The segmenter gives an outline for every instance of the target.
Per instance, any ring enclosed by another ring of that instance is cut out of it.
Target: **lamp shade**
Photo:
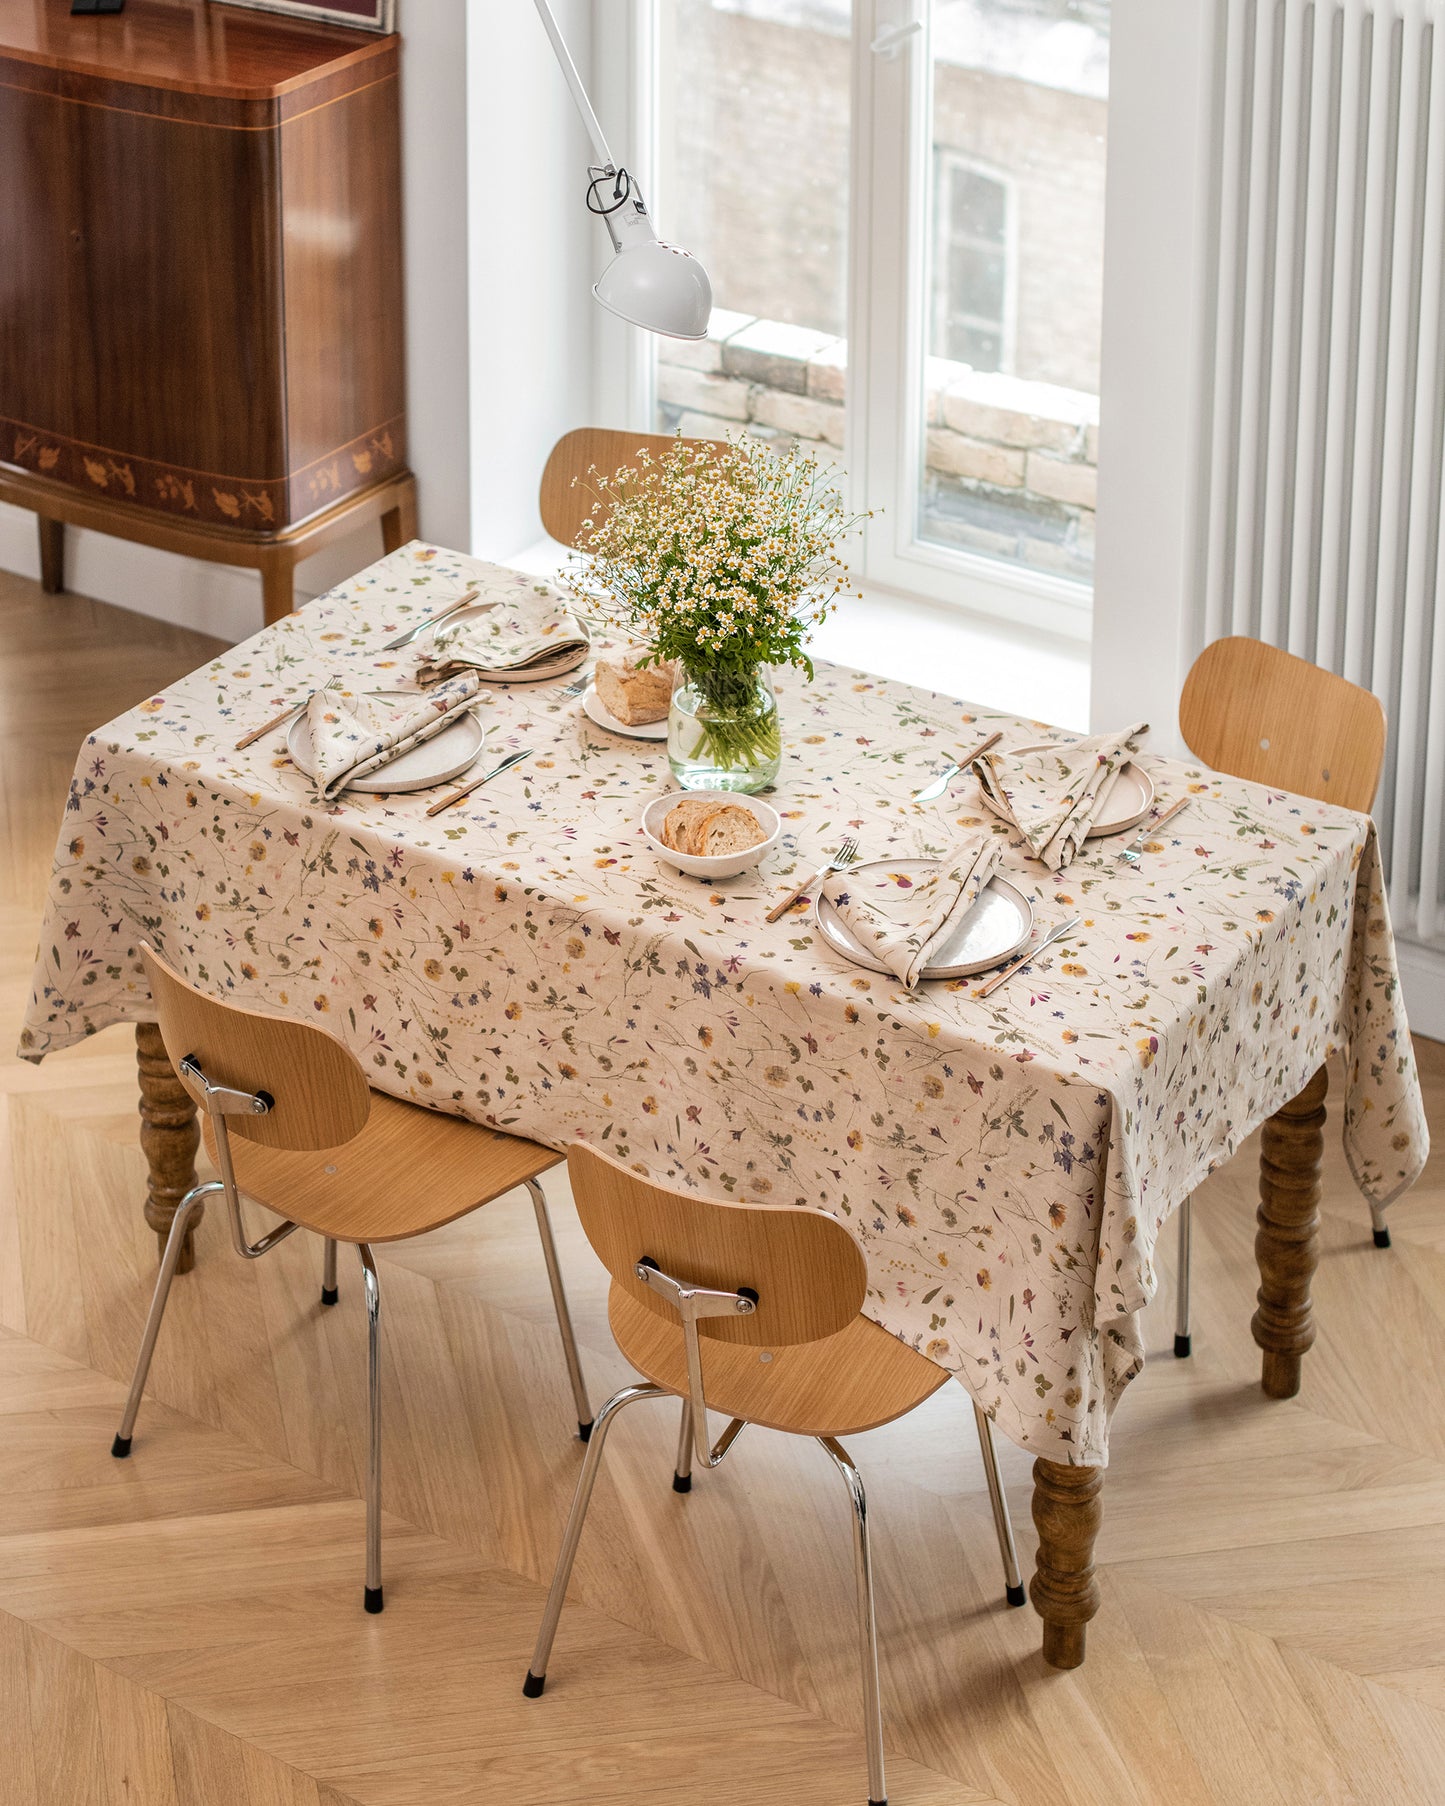
[[[649,236],[625,243],[594,286],[594,294],[605,307],[626,321],[659,334],[685,339],[706,338],[712,306],[711,284],[703,265],[687,251]]]

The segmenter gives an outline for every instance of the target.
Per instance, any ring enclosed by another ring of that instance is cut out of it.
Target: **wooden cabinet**
[[[263,571],[268,621],[290,608],[293,563],[366,519],[380,516],[389,546],[414,531],[414,485],[406,468],[397,39],[338,29],[192,0],[130,0],[122,15],[71,17],[68,0],[0,0],[0,495],[39,514],[47,587],[60,587],[60,537],[65,521]]]

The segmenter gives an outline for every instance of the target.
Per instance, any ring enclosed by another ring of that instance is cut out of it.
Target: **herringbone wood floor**
[[[115,1029],[36,1068],[0,1057],[0,1801],[9,1806],[428,1806],[441,1802],[674,1802],[701,1797],[831,1806],[865,1797],[846,1502],[820,1450],[750,1431],[727,1466],[682,1499],[670,1491],[673,1413],[633,1411],[614,1435],[544,1701],[524,1701],[520,1688],[580,1451],[528,1206],[518,1195],[422,1241],[380,1249],[386,1334],[386,1614],[361,1613],[364,1328],[358,1272],[343,1265],[341,1307],[319,1309],[320,1247],[299,1236],[254,1266],[234,1259],[216,1213],[202,1225],[198,1269],[177,1282],[130,1462],[108,1454],[156,1265],[143,1223],[131,1035]],[[1168,1296],[1151,1328],[1155,1356],[1120,1415],[1100,1549],[1103,1600],[1084,1668],[1066,1676],[1043,1667],[1033,1612],[1005,1610],[967,1400],[950,1386],[909,1420],[855,1441],[876,1521],[891,1796],[899,1806],[1002,1800],[1014,1806],[1299,1806],[1300,1802],[1437,1803],[1445,1798],[1445,1194],[1440,1161],[1393,1214],[1394,1250],[1378,1254],[1331,1137],[1317,1310],[1322,1332],[1296,1402],[1266,1402],[1251,1341],[1253,1149],[1207,1185],[1196,1207],[1195,1358],[1173,1361]],[[0,577],[0,1015],[18,1022],[64,789],[82,733],[204,659],[211,641]],[[602,1276],[562,1199],[558,1232],[594,1399],[626,1376],[606,1330]],[[1027,1458],[1001,1448],[1026,1570],[1032,1553]],[[1421,1044],[1437,1132],[1445,1121],[1445,1048]]]

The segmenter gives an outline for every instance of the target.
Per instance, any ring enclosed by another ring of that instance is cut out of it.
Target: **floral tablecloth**
[[[641,805],[670,782],[663,745],[610,736],[552,685],[491,690],[480,711],[497,753],[526,744],[537,755],[451,812],[426,820],[431,793],[318,801],[277,733],[236,754],[233,741],[331,673],[374,687],[405,684],[415,653],[381,654],[380,644],[469,582],[476,561],[414,543],[101,729],[83,747],[67,805],[20,1051],[31,1059],[152,1008],[135,944],[144,934],[199,985],[249,1005],[326,1024],[357,1052],[380,1089],[561,1146],[592,1140],[652,1175],[726,1198],[831,1209],[853,1230],[870,1264],[869,1314],[964,1381],[1014,1441],[1059,1462],[1104,1464],[1112,1409],[1142,1363],[1140,1314],[1154,1293],[1160,1225],[1197,1183],[1336,1052],[1344,1057],[1339,1116],[1354,1178],[1376,1205],[1399,1194],[1422,1169],[1428,1141],[1398,981],[1375,835],[1367,818],[1144,754],[1162,799],[1193,798],[1135,871],[1103,843],[1055,879],[1012,844],[1003,851],[1047,924],[1078,910],[1082,926],[986,1001],[966,982],[925,984],[916,994],[841,961],[800,911],[769,927],[762,918],[787,879],[855,830],[865,857],[940,852],[955,827],[992,823],[968,778],[941,804],[913,805],[909,793],[992,725],[1013,745],[1039,741],[1039,725],[836,667],[780,682],[786,756],[775,796],[787,834],[759,871],[708,886],[661,864],[640,838]]]

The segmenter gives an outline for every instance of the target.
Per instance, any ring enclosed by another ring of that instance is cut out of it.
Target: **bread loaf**
[[[694,831],[717,806],[711,800],[685,799],[671,809],[665,819],[661,836],[663,843],[673,850],[687,854],[695,854]]]
[[[637,667],[634,655],[630,654],[618,660],[598,660],[594,674],[596,692],[604,707],[624,725],[637,726],[663,720],[668,714],[674,682],[672,663],[642,668]]]

